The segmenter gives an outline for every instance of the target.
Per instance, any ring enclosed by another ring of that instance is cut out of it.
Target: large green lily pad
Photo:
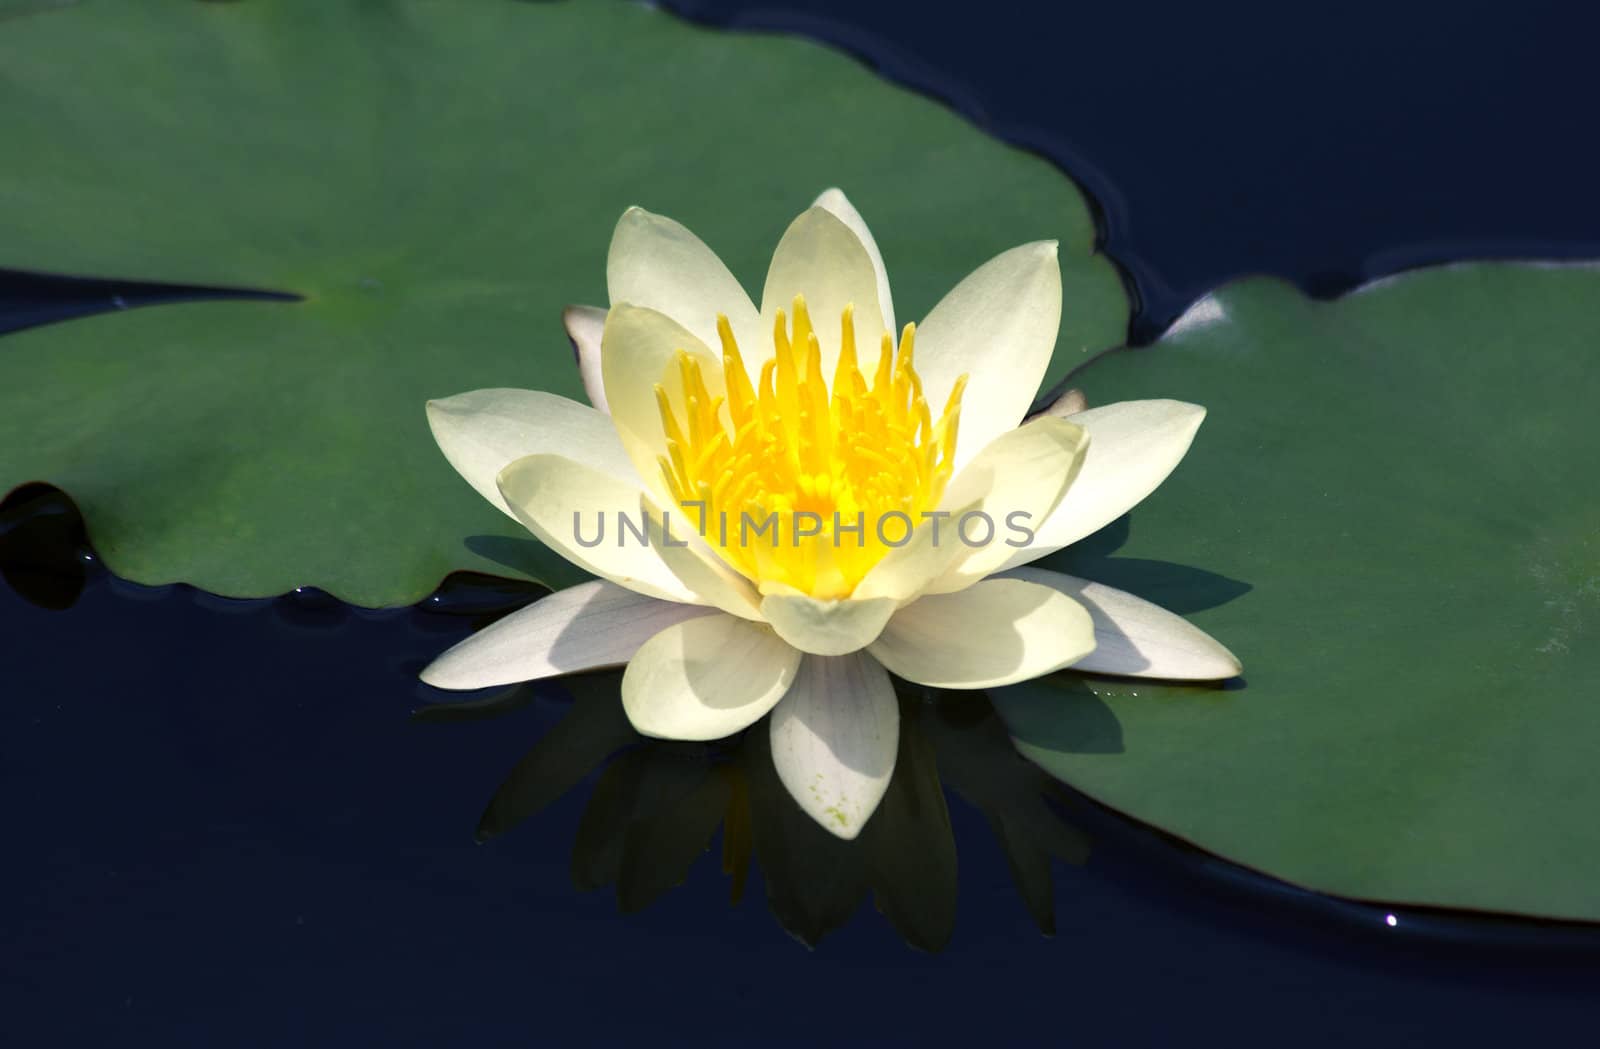
[[[93,541],[115,573],[147,584],[182,580],[225,595],[263,595],[310,583],[365,606],[413,602],[455,568],[565,580],[556,561],[461,483],[432,445],[421,408],[426,399],[486,386],[524,386],[580,395],[558,311],[569,302],[605,302],[604,259],[613,222],[632,203],[671,215],[698,231],[756,289],[783,227],[826,186],[841,185],[874,226],[903,316],[916,318],[968,271],[1010,245],[1051,236],[1061,241],[1067,308],[1052,380],[1091,351],[1122,341],[1128,306],[1114,267],[1093,251],[1093,219],[1074,186],[1040,159],[994,141],[939,105],[887,84],[846,56],[800,40],[697,29],[658,11],[610,0],[541,4],[501,0],[81,3],[8,19],[0,40],[0,267],[294,292],[304,301],[170,305],[39,328],[0,341],[0,493],[29,480],[56,483],[80,503]]]
[[[1204,403],[1211,411],[1188,458],[1156,495],[1130,515],[1127,541],[1110,556],[1094,540],[1054,561],[1184,610],[1242,657],[1245,680],[1217,690],[1071,677],[996,694],[1025,754],[1091,796],[1225,857],[1314,889],[1351,897],[1587,920],[1600,920],[1600,482],[1600,270],[1578,267],[1465,265],[1393,277],[1331,303],[1311,302],[1284,284],[1261,280],[1229,286],[1203,302],[1154,347],[1110,353],[1081,376],[1092,402],[1161,395]]]

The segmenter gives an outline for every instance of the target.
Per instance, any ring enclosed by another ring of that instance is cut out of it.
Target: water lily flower
[[[999,255],[962,280],[921,322],[897,332],[888,276],[872,233],[842,192],[830,189],[788,227],[773,255],[758,308],[713,251],[677,222],[633,207],[617,223],[606,266],[611,308],[571,307],[564,316],[591,406],[535,390],[484,389],[428,403],[430,428],[449,462],[481,495],[596,579],[541,599],[452,648],[422,672],[424,681],[445,689],[473,689],[626,663],[621,700],[632,724],[646,736],[701,741],[735,734],[766,716],[776,772],[802,810],[843,839],[856,836],[883,796],[895,767],[899,714],[890,674],[935,688],[984,690],[1072,667],[1104,673],[1201,680],[1235,676],[1240,664],[1224,647],[1187,621],[1131,594],[1028,564],[1109,524],[1152,492],[1186,453],[1205,410],[1167,399],[1127,402],[1024,421],[1053,351],[1063,298],[1055,242],[1032,242]],[[744,522],[777,521],[774,532],[751,535]]]

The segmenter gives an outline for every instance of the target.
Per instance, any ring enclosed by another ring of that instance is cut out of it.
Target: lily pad
[[[1092,403],[1160,395],[1204,403],[1211,411],[1185,463],[1129,520],[1126,542],[1108,558],[1102,542],[1057,556],[1056,566],[1119,584],[1184,612],[1241,656],[1246,676],[1218,690],[1068,676],[995,695],[1025,755],[1091,796],[1222,856],[1309,888],[1354,898],[1600,921],[1600,521],[1600,417],[1594,403],[1600,372],[1600,273],[1595,268],[1468,264],[1381,280],[1335,302],[1312,302],[1288,286],[1263,279],[1229,286],[1199,303],[1154,347],[1109,353],[1079,377]]]
[[[432,444],[421,408],[426,399],[488,386],[532,387],[582,397],[558,313],[569,302],[605,303],[604,264],[612,223],[632,203],[678,218],[706,239],[749,287],[760,287],[767,259],[788,221],[828,185],[841,185],[872,224],[906,318],[919,316],[971,269],[1018,242],[1059,238],[1067,308],[1051,378],[1124,336],[1128,307],[1116,270],[1094,251],[1093,217],[1073,185],[1041,159],[994,141],[941,106],[886,83],[845,55],[793,38],[703,30],[637,4],[582,2],[200,3],[75,4],[8,21],[0,42],[6,162],[0,169],[0,267],[295,293],[300,302],[222,301],[155,307],[29,330],[0,341],[0,494],[30,480],[57,484],[80,503],[94,544],[116,574],[148,584],[182,580],[225,595],[256,597],[311,583],[359,605],[416,601],[453,569],[528,575],[560,586],[566,568],[464,486]]]

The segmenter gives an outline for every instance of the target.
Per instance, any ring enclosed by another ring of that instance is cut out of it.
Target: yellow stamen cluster
[[[822,353],[802,296],[793,301],[793,326],[780,310],[773,331],[775,353],[753,383],[726,317],[718,316],[724,394],[712,395],[698,359],[681,350],[676,357],[683,402],[675,406],[663,383],[654,387],[669,453],[659,459],[667,487],[688,515],[689,526],[704,524],[703,535],[730,565],[757,584],[780,583],[825,600],[848,596],[865,574],[907,532],[903,521],[884,517],[899,511],[914,525],[937,506],[952,468],[965,375],[957,381],[938,420],[933,419],[914,366],[915,325],[906,325],[897,348],[885,332],[870,385],[858,364],[852,307],[843,310],[839,356],[830,385],[822,375]],[[745,522],[763,523],[775,517],[778,532],[752,535]],[[821,530],[812,536],[805,514],[815,514]]]

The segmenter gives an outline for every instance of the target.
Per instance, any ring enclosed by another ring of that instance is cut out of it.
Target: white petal
[[[981,508],[981,502],[975,502],[951,512],[951,519],[941,522],[926,519],[914,529],[905,544],[890,549],[866,574],[851,593],[852,599],[889,598],[900,604],[921,594],[931,583],[940,578],[967,552],[960,542],[950,521],[959,521],[964,514]]]
[[[958,593],[926,596],[898,611],[869,651],[894,673],[909,680],[935,687],[974,689],[1013,683],[1046,674],[1077,662],[1094,649],[1094,630],[1089,614],[1082,606],[1053,588],[1014,579],[986,579]]]
[[[516,517],[497,487],[496,479],[501,470],[516,460],[534,454],[557,453],[620,478],[632,478],[635,472],[608,418],[594,409],[547,392],[516,389],[483,389],[427,402],[427,416],[434,438],[449,462],[475,490],[508,515]]]
[[[719,558],[695,532],[695,522],[689,514],[672,511],[664,513],[647,498],[641,495],[640,510],[647,523],[649,541],[672,573],[702,600],[732,615],[755,621],[762,621],[759,595],[753,585]]]
[[[499,620],[446,651],[421,672],[421,680],[436,687],[456,690],[477,689],[626,663],[648,639],[674,623],[712,613],[712,609],[657,600],[604,581],[597,580],[559,591]]]
[[[1036,568],[1019,568],[1005,575],[1054,588],[1084,606],[1093,621],[1096,640],[1095,651],[1073,665],[1076,670],[1174,680],[1222,680],[1238,675],[1243,670],[1236,656],[1212,637],[1181,617],[1139,597],[1117,589],[1064,574]]]
[[[805,656],[788,695],[775,708],[770,725],[772,756],[779,778],[802,809],[827,830],[844,839],[854,839],[881,801],[894,772],[899,736],[899,709],[891,681],[882,667],[863,652],[839,657]]]
[[[822,193],[814,202],[814,206],[824,208],[836,216],[855,233],[871,259],[877,278],[878,298],[885,330],[893,333],[896,329],[891,290],[886,269],[878,247],[864,219],[842,191],[837,188],[830,188]]]
[[[1204,407],[1172,400],[1123,401],[1095,408],[1069,417],[1088,431],[1091,442],[1080,473],[1054,510],[1038,527],[1032,544],[1011,554],[1005,567],[1027,563],[1090,535],[1130,510],[1158,487],[1185,455],[1205,415]]]
[[[762,297],[761,318],[763,333],[767,333],[762,354],[745,354],[753,375],[761,362],[774,355],[772,336],[776,314],[781,308],[788,316],[795,295],[803,295],[819,341],[823,377],[832,380],[840,347],[842,315],[845,307],[854,304],[854,323],[858,352],[867,369],[876,358],[880,341],[886,329],[877,290],[877,275],[867,250],[852,229],[826,208],[814,206],[799,216],[789,227],[776,249],[769,268]]]
[[[637,592],[671,601],[696,604],[706,603],[679,580],[660,558],[658,549],[638,537],[649,533],[638,510],[640,491],[637,481],[625,481],[559,455],[532,455],[516,461],[502,471],[498,479],[499,489],[517,519],[547,545],[569,561],[594,574]],[[625,529],[623,517],[634,526],[634,532]],[[593,546],[583,545],[599,537]]]
[[[616,303],[608,313],[602,339],[602,367],[606,399],[616,431],[638,475],[663,504],[671,501],[663,481],[658,458],[666,453],[666,438],[655,392],[657,383],[665,388],[676,412],[683,411],[683,389],[680,371],[674,362],[679,349],[699,359],[710,395],[723,395],[720,359],[679,323],[657,310]]]
[[[931,409],[941,411],[957,378],[966,373],[970,378],[963,398],[955,461],[957,471],[995,437],[1016,427],[1024,418],[1046,372],[1059,329],[1061,312],[1061,285],[1056,242],[1036,242],[1007,251],[974,271],[943,298],[917,330],[915,362]]]
[[[741,344],[762,334],[757,312],[747,293],[714,252],[685,227],[671,219],[635,207],[627,210],[616,225],[607,259],[607,282],[611,306],[625,303],[653,309],[672,318],[708,346],[717,346],[716,318],[719,312],[726,315]]]
[[[941,510],[953,512],[941,540],[962,545],[960,556],[942,576],[926,588],[931,594],[957,591],[1000,569],[1049,515],[1075,482],[1090,442],[1083,428],[1068,420],[1043,416],[998,436],[952,481],[941,503]],[[981,515],[964,529],[956,509],[974,505]]]
[[[863,648],[877,638],[898,605],[894,599],[882,597],[863,600],[851,598],[823,601],[785,587],[786,593],[767,592],[761,602],[761,614],[783,639],[800,651],[825,656],[843,655]]]
[[[627,667],[622,684],[623,704],[633,726],[643,734],[667,739],[702,740],[722,738],[743,729],[770,711],[789,689],[802,655],[775,635],[769,628],[724,614],[713,614],[670,626],[644,644]]]
[[[1038,414],[1059,417],[1070,418],[1087,410],[1088,406],[1086,397],[1083,391],[1077,388],[1069,388]]]
[[[562,321],[573,347],[583,386],[592,406],[600,412],[609,412],[605,396],[601,363],[601,346],[606,310],[593,306],[573,305],[563,309]]]

